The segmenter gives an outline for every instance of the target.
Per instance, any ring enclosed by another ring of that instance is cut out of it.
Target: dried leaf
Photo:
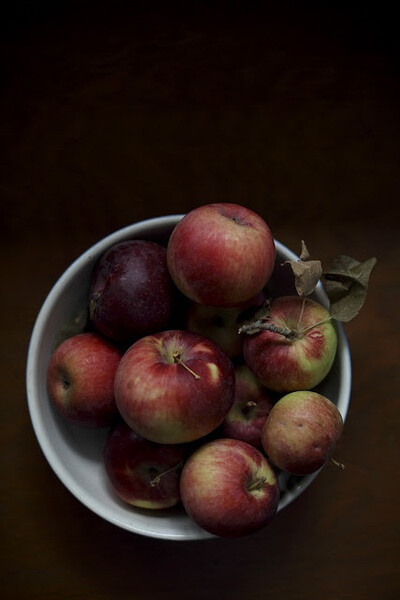
[[[333,260],[327,271],[323,275],[324,285],[331,304],[330,311],[332,317],[340,321],[347,322],[354,318],[359,312],[365,301],[367,294],[369,280],[371,272],[377,261],[374,257],[367,259],[366,261],[360,262],[353,258],[345,255],[341,255]]]
[[[319,260],[310,260],[310,254],[303,239],[302,241],[302,247],[300,257],[300,259],[296,261],[285,261],[285,264],[290,264],[295,278],[295,285],[297,293],[301,296],[308,296],[314,291],[322,274],[322,266]]]
[[[302,248],[300,256],[300,260],[305,261],[310,259],[311,257],[304,240],[301,241],[302,247]]]

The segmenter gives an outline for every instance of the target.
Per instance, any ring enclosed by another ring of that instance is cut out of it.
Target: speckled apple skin
[[[246,207],[230,203],[217,203],[200,206],[188,213],[175,227],[170,237],[167,249],[167,264],[173,280],[182,293],[194,301],[210,306],[234,307],[250,299],[262,290],[272,274],[275,258],[275,246],[270,229],[261,217]]]
[[[332,453],[342,432],[343,424],[341,414],[337,408],[329,399],[322,395],[311,391],[296,391],[283,396],[272,409],[263,429],[262,436],[262,445],[270,460],[278,467],[294,475],[306,475],[314,472],[323,466]]]
[[[267,459],[254,447],[242,441],[238,440],[220,438],[203,445],[188,458],[182,471],[180,485],[182,502],[189,516],[204,529],[215,535],[234,538],[254,533],[267,525],[276,514],[280,494],[276,476]],[[249,491],[249,487],[260,478],[265,478],[260,488]]]
[[[123,418],[131,427],[145,438],[160,443],[182,443],[192,441],[206,435],[221,424],[232,405],[234,394],[234,370],[232,362],[220,348],[210,340],[202,336],[187,331],[171,330],[142,338],[133,344],[123,356],[115,377],[115,395],[118,408]],[[180,364],[174,363],[173,357],[174,351],[179,351],[182,360],[198,377],[197,379]]]
[[[301,337],[291,340],[278,333],[265,330],[251,335],[244,334],[243,347],[245,362],[258,379],[269,389],[279,392],[289,392],[299,390],[312,389],[322,381],[330,371],[336,354],[337,344],[337,335],[331,319],[303,333]],[[269,322],[277,326],[283,326],[293,330],[297,328],[302,308],[303,299],[298,296],[284,296],[273,300],[270,307]],[[307,297],[301,321],[300,329],[306,328],[330,318],[328,311],[320,304]]]

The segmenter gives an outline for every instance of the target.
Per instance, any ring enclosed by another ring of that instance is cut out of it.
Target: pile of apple
[[[323,466],[333,451],[344,423],[334,403],[312,390],[330,373],[338,340],[328,311],[315,301],[294,295],[274,298],[269,305],[268,326],[249,333],[238,333],[241,320],[265,304],[267,285],[275,266],[275,246],[270,229],[260,216],[243,206],[223,203],[200,206],[189,213],[174,227],[167,248],[147,240],[130,240],[112,246],[99,260],[93,272],[90,291],[88,324],[85,330],[64,340],[53,352],[48,369],[49,396],[65,419],[83,427],[110,427],[104,450],[104,466],[114,491],[124,501],[136,507],[159,510],[181,503],[189,516],[204,529],[216,535],[234,537],[252,533],[267,525],[276,513],[280,494],[277,473],[281,470],[297,475],[309,474]]]

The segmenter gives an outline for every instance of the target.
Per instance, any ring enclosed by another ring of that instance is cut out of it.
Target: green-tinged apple
[[[243,348],[245,362],[262,384],[271,390],[283,392],[312,389],[324,379],[331,369],[337,349],[337,334],[329,313],[322,305],[310,299],[304,299],[298,296],[285,296],[271,300],[270,311],[267,321],[267,326],[272,326],[276,331],[266,329],[249,335],[244,333]]]
[[[47,381],[50,398],[63,417],[69,421],[84,427],[92,428],[109,426],[114,422],[118,414],[114,396],[114,378],[121,359],[122,353],[117,347],[96,333],[86,332],[71,337],[62,342],[54,351],[50,360],[47,373]]]
[[[221,426],[221,437],[240,439],[258,448],[262,448],[261,441],[261,433],[267,418],[273,406],[272,394],[258,381],[246,365],[240,365],[235,368],[235,392],[233,405]]]
[[[254,533],[267,525],[276,514],[280,494],[277,479],[273,469],[262,453],[251,445],[239,440],[221,438],[203,445],[188,458],[183,468],[180,482],[181,498],[188,515],[205,530],[217,536],[230,537],[237,537]]]
[[[210,306],[235,307],[249,300],[263,289],[272,274],[275,260],[275,245],[270,229],[260,216],[246,207],[230,203],[217,203],[200,206],[188,213],[175,227],[169,239],[167,250],[167,261],[169,272],[179,290],[193,301]]]
[[[164,445],[155,443],[141,437],[124,423],[119,423],[110,433],[106,441],[104,452],[104,463],[107,474],[114,490],[123,501],[137,507],[149,509],[159,509],[172,507],[180,501],[180,474],[186,454],[185,445]]]
[[[343,423],[341,415],[336,406],[326,397],[318,393],[308,390],[292,392],[282,397],[273,407],[262,431],[262,445],[267,455],[274,464],[283,470],[295,475],[306,475],[314,472],[324,465],[334,450],[342,431]]]
[[[231,361],[223,351],[213,342],[207,338],[187,331],[177,330],[170,330],[141,338],[130,347],[123,356],[115,377],[115,395],[118,408],[123,418],[131,428],[147,439],[160,443],[180,443],[192,441],[206,435],[221,424],[232,405],[234,393],[234,369]]]
[[[242,337],[238,333],[240,317],[246,309],[253,307],[262,305],[265,299],[265,294],[261,292],[249,301],[239,306],[228,308],[207,306],[196,302],[190,302],[187,312],[185,325],[188,330],[205,336],[209,338],[221,347],[222,349],[230,358],[235,359],[242,357]]]

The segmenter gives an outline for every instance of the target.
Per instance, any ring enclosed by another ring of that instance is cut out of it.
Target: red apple
[[[310,389],[319,384],[330,371],[335,357],[337,345],[337,335],[328,311],[321,304],[306,298],[303,311],[303,299],[298,296],[284,296],[271,301],[268,323],[287,333],[288,337],[281,333],[265,330],[250,335],[244,334],[243,350],[246,363],[263,385],[272,390],[282,392]]]
[[[279,500],[279,488],[275,474],[271,466],[261,452],[244,441],[220,438],[202,446],[189,457],[183,468],[180,485],[182,502],[189,516],[204,529],[215,535],[229,537],[236,537],[254,533],[268,524],[276,513]]]
[[[221,437],[240,439],[256,447],[261,448],[261,433],[264,425],[273,405],[271,394],[260,383],[245,364],[235,367],[235,389],[234,402],[221,427]]]
[[[90,294],[90,316],[94,325],[99,332],[117,342],[131,342],[144,335],[166,329],[173,313],[174,297],[174,287],[167,268],[165,248],[157,243],[140,240],[133,240],[116,244],[101,256],[93,272]]]
[[[240,317],[245,310],[251,307],[262,305],[265,299],[265,294],[261,292],[249,301],[238,306],[229,308],[207,306],[196,302],[191,302],[188,308],[185,325],[188,330],[205,336],[209,338],[221,347],[224,352],[232,359],[236,359],[242,356],[242,338],[238,333]]]
[[[343,425],[341,414],[337,408],[329,399],[322,395],[311,391],[297,391],[285,395],[275,404],[265,424],[262,434],[262,443],[265,451],[272,462],[280,468],[295,475],[303,475],[312,473],[322,467],[332,453],[340,436]]]
[[[75,335],[62,342],[52,354],[48,367],[47,378],[49,395],[52,401],[64,418],[83,427],[106,427],[113,423],[118,414],[114,396],[114,379],[122,354],[119,349],[96,333],[87,332]]]
[[[234,392],[234,369],[230,360],[217,345],[205,337],[187,331],[171,330],[142,338],[133,344],[124,355],[117,371],[115,381],[115,397],[121,415],[131,428],[147,439],[160,443],[180,443],[192,441],[207,434],[220,425],[232,405]]]
[[[262,217],[245,207],[227,202],[200,206],[188,213],[175,227],[170,237],[167,249],[167,264],[173,280],[179,289],[193,301],[210,306],[234,307],[250,299],[262,290],[273,272],[275,257],[275,246],[271,232]]]
[[[124,423],[119,423],[109,435],[106,442],[104,452],[104,463],[107,474],[114,490],[123,501],[137,507],[152,509],[158,509],[171,507],[177,504],[180,499],[179,478],[185,455],[185,445],[162,445],[146,440],[131,429]]]

